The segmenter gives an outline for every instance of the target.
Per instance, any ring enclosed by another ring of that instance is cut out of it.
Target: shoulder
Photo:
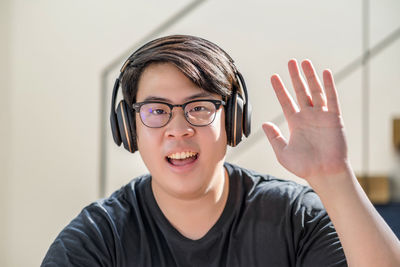
[[[243,192],[244,194],[240,201],[239,217],[247,223],[246,227],[249,228],[248,224],[255,226],[261,225],[260,232],[267,233],[274,238],[275,245],[284,240],[291,245],[296,257],[301,266],[331,266],[337,264],[340,266],[346,265],[343,251],[339,239],[332,223],[318,195],[308,186],[299,184],[293,181],[279,179],[270,175],[260,173],[230,164],[226,164],[227,169],[230,174],[230,179],[238,184],[238,192]]]
[[[91,231],[92,229],[96,229],[96,231],[101,231],[102,237],[107,240],[111,239],[115,242],[114,238],[122,238],[123,234],[122,233],[128,228],[133,229],[139,229],[139,225],[141,218],[141,212],[146,186],[149,185],[150,179],[150,175],[145,175],[136,178],[113,193],[109,197],[98,200],[85,207],[77,217],[71,224],[72,225],[75,223],[80,225],[86,231]]]
[[[248,214],[254,214],[259,218],[270,222],[282,218],[300,226],[309,221],[315,221],[328,220],[323,223],[327,223],[329,220],[327,213],[318,195],[309,186],[299,184],[293,181],[280,179],[268,174],[263,174],[256,171],[240,167],[226,162],[225,166],[227,169],[232,183],[236,184],[236,191],[235,196],[239,196],[237,201],[240,201],[236,204],[242,207],[241,212],[245,212]]]
[[[81,259],[90,259],[95,255],[94,262],[103,261],[107,265],[118,258],[114,253],[120,251],[124,236],[124,231],[128,228],[134,229],[135,220],[131,219],[135,217],[135,212],[141,189],[150,176],[143,176],[137,178],[113,193],[110,197],[98,200],[85,207],[60,233],[56,238],[50,247],[43,262],[43,267],[47,264],[54,263],[60,264],[63,263]],[[81,263],[86,266],[92,266]]]
[[[224,163],[227,169],[231,180],[237,181],[244,190],[245,194],[249,197],[271,202],[278,202],[293,206],[293,205],[298,207],[303,206],[308,209],[323,210],[324,208],[317,194],[308,186],[299,184],[293,181],[277,178],[268,174],[263,174],[256,171],[240,167],[236,165],[228,163]]]
[[[143,195],[145,190],[145,186],[149,183],[150,179],[150,175],[144,175],[134,179],[129,183],[125,185],[118,190],[111,194],[108,198],[104,198],[96,201],[92,203],[88,206],[84,208],[82,212],[89,212],[101,214],[114,220],[119,220],[124,217],[129,215],[135,208]]]

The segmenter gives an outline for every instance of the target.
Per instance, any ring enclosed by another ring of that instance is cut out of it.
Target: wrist
[[[314,190],[318,195],[322,194],[323,195],[329,192],[332,193],[339,190],[343,190],[343,188],[347,188],[352,187],[357,183],[357,180],[350,164],[346,162],[342,167],[337,169],[335,172],[325,173],[319,173],[306,178],[309,184]]]

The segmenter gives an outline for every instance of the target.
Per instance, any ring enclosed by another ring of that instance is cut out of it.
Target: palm
[[[296,61],[292,60],[289,63],[289,69],[300,108],[294,103],[279,77],[275,74],[271,79],[274,89],[281,104],[289,127],[290,137],[288,141],[282,136],[278,128],[270,123],[263,126],[276,154],[278,161],[287,169],[296,175],[307,179],[313,177],[323,176],[341,171],[345,166],[347,162],[347,148],[344,133],[344,129],[333,81],[332,76],[327,70],[324,74],[325,93],[323,90],[309,61],[303,62],[302,66],[307,79],[311,94],[308,91],[299,73]]]

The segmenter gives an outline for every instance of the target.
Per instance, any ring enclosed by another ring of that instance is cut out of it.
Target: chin
[[[173,175],[164,176],[162,181],[155,180],[154,182],[157,183],[157,186],[166,193],[180,199],[193,199],[198,198],[206,194],[210,187],[211,181],[205,180],[203,181],[204,177],[210,177],[206,175],[206,176],[200,175],[202,176],[192,175],[175,175],[171,174]]]

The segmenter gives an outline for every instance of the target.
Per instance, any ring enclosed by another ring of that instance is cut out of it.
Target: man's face
[[[154,192],[159,192],[175,197],[185,199],[193,199],[203,196],[218,185],[224,177],[223,163],[225,159],[227,140],[225,128],[225,114],[223,106],[217,110],[215,119],[209,126],[197,127],[187,122],[181,107],[175,107],[172,112],[172,118],[166,126],[159,128],[149,128],[142,123],[138,113],[136,116],[137,138],[139,151],[144,162],[152,176],[152,184]],[[187,78],[180,70],[170,63],[150,64],[143,72],[138,83],[137,102],[156,99],[172,104],[182,104],[193,99],[212,99],[221,100],[221,96],[210,93],[198,87]],[[189,157],[184,160],[175,159],[180,152],[190,152],[183,157]]]

